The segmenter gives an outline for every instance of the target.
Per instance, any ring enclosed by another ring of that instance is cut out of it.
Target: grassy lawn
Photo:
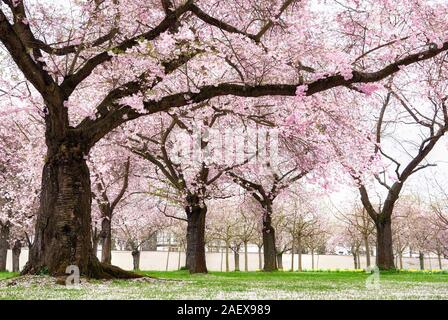
[[[253,272],[212,272],[206,275],[190,275],[187,271],[159,272],[143,272],[141,273],[157,279],[120,280],[106,281],[82,281],[80,288],[69,288],[55,283],[54,279],[46,276],[20,277],[11,273],[0,273],[0,299],[448,299],[448,273],[410,272],[393,272],[381,273],[378,281],[368,281],[369,274],[362,272],[347,271],[335,272],[277,272],[273,273]],[[372,285],[366,285],[366,281]]]

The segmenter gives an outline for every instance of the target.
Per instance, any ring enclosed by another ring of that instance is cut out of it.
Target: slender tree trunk
[[[311,249],[312,263],[312,270],[316,269],[315,268],[314,255],[314,249]]]
[[[420,270],[424,270],[425,269],[424,258],[424,253],[421,251],[419,251],[419,258],[420,266]]]
[[[47,156],[47,161],[43,169],[40,203],[35,228],[35,239],[30,251],[29,260],[21,274],[32,274],[47,273],[54,276],[66,275],[67,266],[74,265],[79,268],[81,275],[96,278],[134,278],[139,276],[135,274],[110,265],[101,264],[93,254],[91,232],[91,193],[90,174],[84,157],[89,153],[78,143],[84,140],[77,135],[58,145],[51,145],[47,135],[47,144],[49,148]]]
[[[186,260],[186,266],[190,273],[207,273],[205,254],[205,221],[207,210],[206,206],[202,207],[198,205],[192,205],[186,208],[187,218],[187,237]]]
[[[371,266],[371,261],[370,250],[370,246],[368,238],[368,236],[367,235],[364,239],[365,248],[366,256],[366,264],[367,268]]]
[[[263,237],[264,257],[264,266],[263,270],[267,272],[273,271],[277,270],[276,257],[275,232],[275,230],[272,225],[272,212],[268,211],[268,212],[263,218],[263,228],[262,233]]]
[[[278,253],[277,254],[277,265],[278,269],[282,270],[283,268],[283,264],[282,257],[283,259],[283,254],[284,253],[280,252]]]
[[[302,252],[301,241],[300,237],[297,241],[298,258],[298,271],[301,272],[302,270]]]
[[[291,257],[291,271],[294,271],[294,263],[295,247],[295,240],[293,236],[292,240]]]
[[[20,257],[22,244],[20,240],[16,240],[12,249],[12,271],[15,272],[19,272],[20,270]]]
[[[2,272],[6,271],[7,257],[8,246],[8,242],[10,234],[10,224],[11,223],[7,222],[4,224],[0,222],[0,272]]]
[[[230,271],[229,262],[229,244],[230,243],[226,242],[225,255],[225,267],[226,265],[225,271],[228,272]]]
[[[403,256],[402,252],[399,252],[399,263],[400,269],[403,269]]]
[[[95,230],[92,237],[92,247],[93,255],[96,257],[98,253],[99,237],[98,233],[97,235],[97,230]]]
[[[357,259],[358,269],[361,269],[361,266],[360,253],[358,248],[357,253]]]
[[[244,243],[244,248],[245,264],[245,271],[248,272],[248,243],[246,240]]]
[[[181,268],[181,251],[182,253],[181,247],[179,247],[178,258],[178,270],[182,269]]]
[[[171,248],[171,238],[169,241],[167,254],[166,265],[166,270],[167,272],[169,267],[169,263]]]
[[[358,269],[358,264],[357,255],[356,251],[353,252],[354,268],[355,270]]]
[[[133,261],[133,270],[135,271],[140,270],[140,254],[141,254],[140,250],[136,249],[133,249],[131,255],[132,253]]]
[[[237,245],[234,249],[234,265],[235,263],[234,270],[236,271],[240,271],[240,256],[239,251],[240,247],[238,246]]]
[[[377,261],[377,265],[380,270],[388,270],[395,269],[392,239],[392,234],[391,221],[390,217],[384,217],[385,216],[381,217],[375,222],[377,233],[377,253],[376,257]]]
[[[439,252],[437,253],[438,259],[439,269],[441,270],[443,269],[442,262],[441,253]]]
[[[259,270],[262,270],[262,246],[258,246],[258,254],[259,266]]]
[[[108,213],[105,218],[102,221],[102,229],[100,235],[102,243],[102,249],[101,262],[104,263],[111,264],[112,252],[112,242],[111,221],[111,217]]]

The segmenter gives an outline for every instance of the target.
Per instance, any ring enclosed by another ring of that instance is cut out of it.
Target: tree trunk
[[[302,270],[302,254],[301,241],[299,238],[297,241],[298,257],[298,271],[301,272]]]
[[[5,272],[6,270],[7,256],[8,246],[8,242],[10,234],[10,224],[11,223],[7,222],[4,224],[0,222],[0,272]]]
[[[403,269],[403,255],[401,251],[399,254],[399,261],[400,269]]]
[[[248,245],[247,241],[245,242],[244,243],[244,248],[245,264],[245,271],[248,272]]]
[[[358,269],[358,264],[357,255],[355,251],[353,252],[354,268],[355,270]]]
[[[263,218],[263,228],[262,233],[263,237],[264,257],[264,266],[263,270],[267,272],[273,271],[277,270],[276,257],[275,234],[275,230],[272,225],[272,220],[270,211]]]
[[[420,270],[424,270],[425,269],[424,260],[424,253],[421,251],[419,251],[419,256]]]
[[[101,263],[111,264],[112,252],[112,241],[111,222],[110,218],[112,218],[108,215],[102,219],[102,227],[100,235],[102,245]]]
[[[99,237],[96,230],[95,230],[92,237],[92,243],[93,241],[92,248],[93,254],[96,258],[98,251]]]
[[[314,249],[311,249],[312,263],[312,270],[316,269],[315,268],[314,255]]]
[[[384,218],[380,218],[375,222],[377,233],[377,252],[376,257],[377,261],[377,265],[380,270],[388,270],[395,269],[394,260],[393,248],[392,241],[392,235],[391,220],[389,216]]]
[[[47,156],[47,161],[43,169],[40,203],[35,228],[35,239],[30,251],[29,260],[22,273],[27,274],[34,274],[47,273],[54,276],[65,276],[67,267],[74,264],[79,268],[81,275],[96,278],[134,278],[139,276],[135,274],[107,264],[101,264],[93,254],[91,233],[91,193],[90,174],[84,157],[89,153],[79,143],[83,138],[78,136],[71,137],[71,140],[57,145],[50,145],[47,133],[47,144],[49,148]]]
[[[133,270],[135,271],[140,270],[140,251],[138,249],[134,249],[132,252],[133,262]]]
[[[365,245],[366,259],[366,264],[367,268],[370,267],[371,263],[370,249],[370,245],[368,240],[368,236],[366,236],[364,240]]]
[[[281,253],[277,253],[277,265],[278,269],[282,270],[283,268],[283,263],[282,261],[283,253],[279,252]]]
[[[228,272],[230,271],[229,262],[229,244],[230,243],[226,242],[225,255],[225,262],[226,268],[225,266],[225,271]]]
[[[441,253],[439,252],[437,253],[438,259],[439,269],[441,270],[443,269],[442,262]]]
[[[294,262],[295,246],[295,241],[294,236],[292,240],[291,256],[291,271],[294,271]]]
[[[240,271],[240,256],[239,251],[240,247],[238,246],[237,245],[234,249],[234,265],[235,263],[234,270],[236,271]]]
[[[258,254],[259,266],[259,270],[262,270],[262,246],[258,246]]]
[[[190,273],[207,273],[205,254],[205,221],[207,210],[206,206],[201,207],[198,205],[193,205],[186,208],[187,218],[187,237],[186,260],[186,266]]]
[[[20,270],[20,257],[22,244],[20,240],[16,240],[12,249],[12,271],[15,272],[19,272]]]
[[[358,269],[361,269],[361,266],[360,253],[358,248],[357,253],[357,259]]]

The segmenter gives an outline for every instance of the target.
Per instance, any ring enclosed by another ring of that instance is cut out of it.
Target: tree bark
[[[439,252],[437,253],[438,259],[439,269],[441,270],[443,269],[442,262],[441,253]]]
[[[400,269],[403,269],[403,256],[402,252],[399,252],[399,263]]]
[[[354,268],[355,270],[358,269],[358,264],[357,255],[356,251],[353,252]]]
[[[238,246],[237,245],[234,249],[234,270],[236,271],[240,271],[240,256],[239,251],[240,247]]]
[[[263,270],[267,272],[273,271],[277,270],[276,255],[275,234],[275,230],[272,225],[271,212],[268,212],[263,218],[263,228],[262,233],[263,237],[264,257],[264,266]]]
[[[22,244],[20,240],[16,240],[12,249],[12,271],[15,272],[19,272],[20,270],[20,257]]]
[[[85,158],[89,151],[79,144],[84,139],[77,135],[59,144],[53,144],[54,139],[49,139],[47,134],[47,144],[48,148],[47,161],[43,169],[40,203],[35,228],[35,240],[30,250],[29,260],[21,274],[38,274],[45,273],[55,276],[65,276],[67,267],[74,264],[79,268],[81,275],[94,278],[134,278],[139,276],[135,274],[107,264],[101,264],[93,253],[92,247],[91,216],[91,194],[90,173]]]
[[[246,240],[244,243],[244,253],[245,261],[245,265],[244,267],[246,272],[248,272],[248,243]]]
[[[259,245],[258,248],[258,258],[259,266],[259,270],[262,270],[262,246]]]
[[[293,236],[292,241],[291,258],[291,271],[294,271],[294,263],[295,247],[295,239]]]
[[[380,270],[391,270],[395,269],[393,249],[392,236],[391,220],[390,216],[386,216],[386,218],[383,214],[381,218],[380,216],[375,222],[377,233],[377,252],[376,257],[377,261],[377,265]]]
[[[424,270],[425,269],[424,258],[424,253],[421,251],[419,251],[419,256],[420,270]]]
[[[277,257],[276,255],[277,261],[277,265],[278,269],[282,270],[283,268],[283,264],[282,260],[283,256],[283,253],[279,252],[281,253],[277,253]]]
[[[316,269],[315,268],[314,253],[314,249],[311,249],[312,263],[312,270]]]
[[[4,224],[0,222],[0,272],[5,272],[6,270],[7,259],[8,243],[9,238],[10,234],[10,223],[8,222],[4,223]]]
[[[207,210],[206,206],[201,207],[196,204],[186,207],[187,219],[187,237],[186,260],[186,266],[190,273],[207,273],[205,254],[205,221]]]
[[[370,267],[371,263],[370,248],[369,240],[367,235],[364,239],[365,246],[366,258],[366,262],[367,268]]]
[[[131,254],[132,254],[133,260],[133,270],[135,271],[140,270],[140,251],[138,249],[134,249]]]
[[[230,271],[229,260],[229,248],[230,244],[227,242],[226,241],[225,256],[225,271],[228,272]]]
[[[102,246],[101,262],[104,263],[111,264],[112,252],[112,242],[111,221],[110,216],[108,216],[102,219],[102,227],[100,235]]]
[[[361,269],[361,265],[360,254],[359,249],[357,249],[357,254],[356,252],[357,258],[358,269]]]
[[[300,237],[297,241],[298,258],[298,271],[301,272],[302,270],[302,249]]]

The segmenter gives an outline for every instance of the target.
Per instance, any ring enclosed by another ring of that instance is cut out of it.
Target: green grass
[[[378,286],[374,287],[366,285],[366,281],[370,275],[363,272],[356,271],[284,272],[265,273],[261,272],[212,272],[208,274],[191,275],[186,271],[165,272],[149,271],[140,273],[158,279],[153,281],[131,280],[96,281],[82,282],[80,289],[69,289],[64,286],[54,284],[54,279],[43,276],[26,279],[22,278],[6,279],[17,275],[13,274],[0,273],[0,299],[448,299],[448,273],[410,272],[384,272],[380,274]],[[18,282],[13,285],[6,285],[10,281]]]
[[[18,275],[17,273],[7,272],[0,272],[0,280],[1,280],[14,277]]]

